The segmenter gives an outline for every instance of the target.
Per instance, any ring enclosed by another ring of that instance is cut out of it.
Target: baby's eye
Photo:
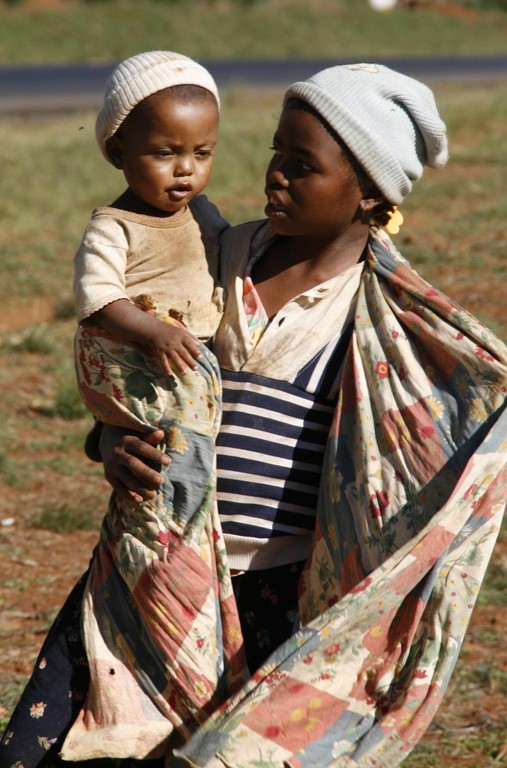
[[[269,146],[268,149],[278,155],[281,154],[279,150],[276,146]]]
[[[169,150],[160,150],[155,153],[157,157],[171,157],[175,154],[171,151]]]
[[[198,158],[206,158],[213,157],[214,154],[212,150],[200,150],[195,153]]]

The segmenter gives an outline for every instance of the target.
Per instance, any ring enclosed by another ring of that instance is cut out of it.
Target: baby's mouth
[[[192,188],[190,184],[183,184],[169,190],[169,196],[173,199],[177,200],[182,199],[188,196],[189,192],[191,192]]]

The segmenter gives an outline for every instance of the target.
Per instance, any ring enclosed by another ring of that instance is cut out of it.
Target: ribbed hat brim
[[[390,203],[399,204],[412,188],[412,182],[422,175],[424,165],[439,167],[446,164],[448,157],[446,127],[439,115],[431,90],[420,82],[381,65],[369,64],[334,66],[318,73],[306,81],[294,83],[286,92],[284,102],[296,97],[309,104],[331,127],[344,142],[367,174]]]
[[[97,117],[95,129],[96,138],[103,155],[109,160],[105,148],[106,142],[117,130],[134,107],[149,96],[161,90],[178,85],[194,85],[202,87],[211,92],[220,106],[218,90],[214,80],[209,72],[202,66],[193,60],[181,54],[167,51],[153,51],[136,55],[120,63],[113,72],[106,84],[103,105]]]

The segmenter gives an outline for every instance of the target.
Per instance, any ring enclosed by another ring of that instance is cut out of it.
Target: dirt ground
[[[0,626],[0,674],[4,680],[7,676],[21,680],[29,675],[40,645],[52,619],[63,602],[73,584],[84,570],[97,537],[96,531],[78,531],[67,535],[13,525],[0,528],[0,595],[1,603]]]
[[[83,572],[97,536],[95,531],[80,531],[65,535],[13,525],[0,527],[0,598],[1,602],[0,625],[0,674],[4,680],[9,679],[14,689],[20,687],[29,675],[33,664],[50,622],[78,576]],[[486,696],[456,697],[453,682],[430,730],[424,738],[438,746],[443,737],[457,743],[462,739],[499,725],[505,717],[506,705],[506,690],[492,684]],[[484,605],[476,605],[456,674],[461,664],[475,669],[488,664],[493,656],[496,660],[496,673],[507,675],[507,611]],[[447,749],[440,757],[440,768],[480,768],[494,764],[499,766],[507,764],[507,732],[504,744],[497,756],[501,759],[494,763],[482,760],[481,756],[472,749],[469,760],[461,756],[458,764],[452,750]],[[507,542],[498,542],[492,561],[507,564]],[[0,717],[7,714],[7,708],[0,706]]]

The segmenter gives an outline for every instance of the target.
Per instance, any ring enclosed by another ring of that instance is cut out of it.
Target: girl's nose
[[[267,174],[267,181],[269,186],[276,187],[287,187],[289,183],[283,172],[280,167],[274,168],[269,167]]]

